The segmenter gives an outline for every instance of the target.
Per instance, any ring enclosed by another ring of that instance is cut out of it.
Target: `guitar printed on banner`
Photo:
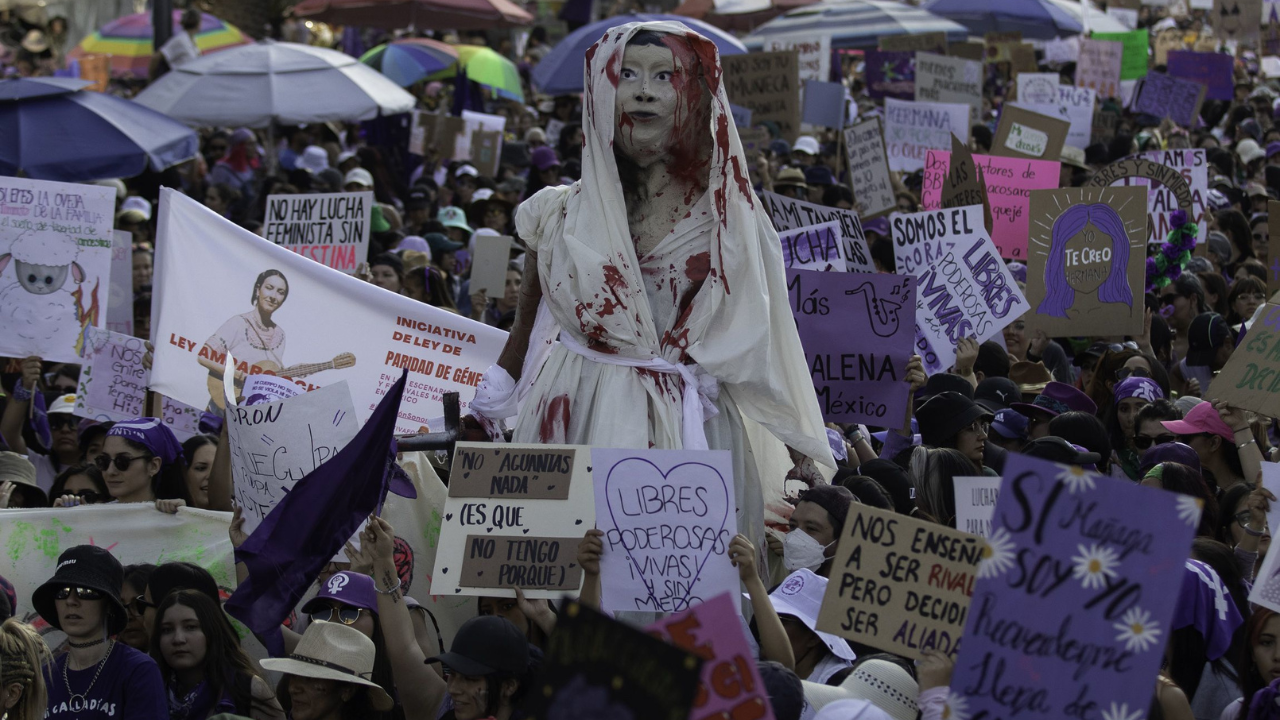
[[[261,361],[253,365],[251,374],[267,374],[294,380],[327,370],[353,368],[356,363],[356,356],[350,352],[337,355],[330,361],[326,362],[294,365],[283,369],[273,362]],[[212,402],[220,408],[225,409],[224,378],[225,372],[210,370],[207,384]],[[237,378],[234,383],[238,398],[243,387],[243,378]]]

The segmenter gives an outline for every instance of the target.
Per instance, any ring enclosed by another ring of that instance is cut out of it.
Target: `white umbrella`
[[[135,101],[191,126],[231,126],[268,127],[274,122],[291,125],[371,119],[378,116],[409,112],[416,106],[414,97],[374,69],[338,51],[294,43],[268,42],[225,50],[199,58],[169,72],[137,96]]]
[[[1089,31],[1106,33],[1119,32],[1128,32],[1131,30],[1114,17],[1094,7],[1090,3],[1087,9],[1080,3],[1069,0],[1047,0],[1059,7],[1086,26]],[[1087,12],[1088,22],[1084,23],[1083,17]]]

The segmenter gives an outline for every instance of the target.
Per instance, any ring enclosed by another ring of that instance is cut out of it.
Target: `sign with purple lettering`
[[[889,274],[839,273],[788,270],[788,295],[824,419],[829,422],[863,423],[883,427],[901,427],[905,416],[905,403],[909,387],[905,380],[905,367],[912,353],[916,284],[915,277]]]
[[[658,450],[592,448],[596,527],[604,533],[601,561],[602,608],[611,611],[681,612],[727,591],[740,592],[739,575],[728,559],[728,545],[737,532],[737,523],[732,460],[728,451]]]
[[[1226,53],[1182,51],[1170,51],[1168,55],[1167,74],[1173,77],[1194,81],[1206,86],[1206,99],[1223,100],[1229,101],[1233,99],[1233,56]]]
[[[1145,717],[1184,576],[1184,566],[1201,512],[1197,498],[1129,483],[1118,483],[1101,475],[1012,453],[1003,472],[1004,481],[971,603],[943,717],[1000,719],[1022,717],[1126,720]]]
[[[843,245],[843,256],[845,260],[845,269],[850,272],[876,272],[858,213],[848,210],[818,205],[766,191],[758,195],[777,232],[781,232],[833,222],[838,223]]]
[[[779,237],[783,250],[784,263],[787,268],[820,271],[835,271],[844,272],[846,268],[843,256],[839,221],[830,221],[821,224],[780,232]]]
[[[147,385],[149,380],[149,371],[142,363],[145,350],[143,339],[90,326],[85,329],[82,350],[83,358],[76,396],[75,412],[78,417],[91,418],[99,421],[116,422],[144,416]]]
[[[1140,83],[1130,106],[1131,110],[1137,114],[1146,114],[1161,118],[1167,117],[1179,125],[1189,128],[1194,127],[1206,90],[1205,85],[1194,81],[1173,77],[1163,73],[1151,72]]]
[[[915,51],[898,51],[866,50],[866,81],[869,95],[875,99],[890,97],[906,100],[915,100]]]

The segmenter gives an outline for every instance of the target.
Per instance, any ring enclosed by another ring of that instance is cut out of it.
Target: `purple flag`
[[[272,656],[284,654],[278,628],[305,593],[326,563],[337,553],[371,513],[380,508],[387,491],[387,471],[394,458],[394,428],[407,376],[406,371],[384,396],[365,425],[350,442],[328,461],[296,483],[235,553],[237,562],[244,562],[250,574],[226,603],[226,611],[262,638]]]

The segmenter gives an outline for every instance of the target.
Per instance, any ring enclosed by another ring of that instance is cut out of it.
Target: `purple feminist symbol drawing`
[[[1116,211],[1106,203],[1071,206],[1054,221],[1045,269],[1046,294],[1036,310],[1038,314],[1069,318],[1068,311],[1075,303],[1077,291],[1087,295],[1096,293],[1101,303],[1123,303],[1132,308],[1133,301],[1127,278],[1129,255],[1129,238],[1123,222]]]

